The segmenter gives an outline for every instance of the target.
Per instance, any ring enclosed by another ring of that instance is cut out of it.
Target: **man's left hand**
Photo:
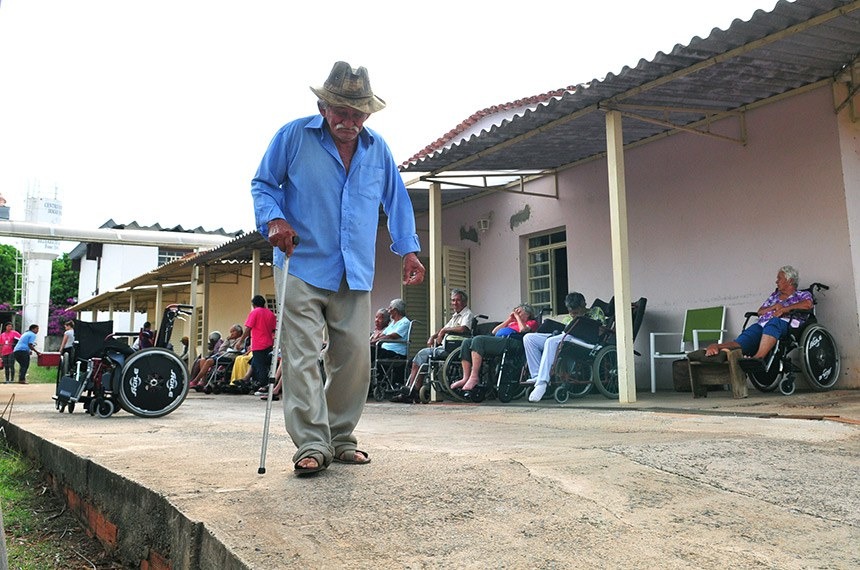
[[[423,282],[425,274],[425,269],[415,253],[410,253],[403,257],[403,285],[418,285]]]

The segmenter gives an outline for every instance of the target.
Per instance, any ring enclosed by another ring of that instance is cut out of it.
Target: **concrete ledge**
[[[23,454],[37,462],[47,471],[55,493],[65,500],[68,507],[97,539],[125,565],[150,570],[215,568],[227,570],[244,570],[249,567],[207,530],[203,523],[190,520],[177,509],[168,499],[141,485],[110,471],[88,459],[79,456],[4,420],[0,420],[8,443]],[[140,458],[141,461],[164,461],[164,458]],[[186,473],[175,473],[175,477],[187,477]]]

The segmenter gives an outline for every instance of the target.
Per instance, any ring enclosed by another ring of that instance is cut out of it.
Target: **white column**
[[[616,338],[618,352],[619,398],[620,403],[631,403],[636,402],[635,370],[632,335],[632,323],[627,222],[627,211],[623,146],[622,117],[618,111],[608,111],[606,115],[607,158],[609,185],[610,213],[616,324]]]

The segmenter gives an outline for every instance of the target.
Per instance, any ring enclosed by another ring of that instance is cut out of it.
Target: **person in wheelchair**
[[[812,294],[808,291],[798,289],[799,272],[789,264],[779,269],[776,280],[776,289],[764,302],[758,310],[759,317],[757,322],[745,328],[735,340],[724,343],[713,343],[705,349],[705,357],[719,356],[722,351],[741,349],[745,356],[761,360],[767,356],[780,338],[788,334],[790,327],[798,328],[807,318],[801,314],[786,316],[792,311],[811,311],[814,305]]]
[[[587,309],[585,296],[578,292],[571,292],[566,296],[564,302],[569,313],[560,321],[549,320],[545,323],[551,328],[553,323],[564,325],[562,333],[556,334],[541,331],[525,334],[523,341],[530,377],[527,383],[536,385],[529,396],[529,402],[539,402],[543,397],[549,384],[551,368],[561,342],[574,342],[577,337],[574,322],[582,317],[595,321],[601,326],[605,325],[606,317],[602,309],[598,306]],[[593,340],[589,338],[584,340],[593,344]],[[597,331],[599,327],[595,327],[591,330]]]
[[[538,326],[534,309],[526,303],[522,303],[514,308],[506,319],[495,327],[492,335],[482,335],[465,339],[461,346],[461,350],[463,377],[450,385],[450,389],[461,389],[466,399],[471,399],[472,392],[479,383],[481,365],[486,357],[501,355],[507,348],[512,335],[520,335],[537,330]]]
[[[454,288],[451,292],[450,300],[452,315],[448,322],[428,339],[426,348],[419,350],[412,361],[410,374],[406,386],[413,386],[413,394],[409,396],[398,395],[393,401],[408,403],[414,401],[414,395],[418,393],[423,384],[427,366],[431,358],[438,359],[445,355],[445,340],[449,335],[464,336],[471,334],[471,327],[475,317],[467,305],[468,299],[467,293],[461,289]]]
[[[378,340],[385,332],[385,330],[391,322],[391,318],[386,308],[381,308],[377,310],[374,319],[374,328],[371,332],[370,337],[371,344]]]
[[[217,348],[206,358],[201,360],[198,372],[190,382],[189,387],[194,389],[201,388],[205,385],[205,381],[212,367],[219,360],[235,358],[242,350],[242,346],[240,343],[244,330],[240,324],[235,324],[230,328],[227,339],[223,339],[217,344]]]
[[[407,339],[410,321],[406,315],[406,302],[398,298],[391,301],[387,310],[391,321],[377,337],[371,340],[371,356],[372,364],[377,359],[406,359],[407,344],[400,342],[384,342]]]

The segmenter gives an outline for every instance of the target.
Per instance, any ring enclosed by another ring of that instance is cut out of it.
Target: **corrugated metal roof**
[[[519,114],[501,114],[495,126],[452,144],[449,140],[430,146],[400,166],[403,172],[427,172],[434,174],[457,171],[490,172],[495,171],[555,169],[606,153],[605,119],[603,110],[636,108],[634,113],[650,121],[624,119],[624,144],[634,144],[678,129],[657,122],[670,120],[673,125],[692,126],[720,112],[730,111],[824,80],[831,80],[847,66],[856,65],[860,46],[860,0],[782,0],[770,12],[758,11],[746,22],[736,19],[727,30],[714,29],[706,39],[694,37],[687,46],[677,45],[669,54],[659,53],[650,61],[641,60],[635,68],[625,67],[621,72],[565,92]],[[417,211],[425,210],[426,199],[412,191]],[[463,190],[447,195],[443,186],[443,204],[463,196]]]

